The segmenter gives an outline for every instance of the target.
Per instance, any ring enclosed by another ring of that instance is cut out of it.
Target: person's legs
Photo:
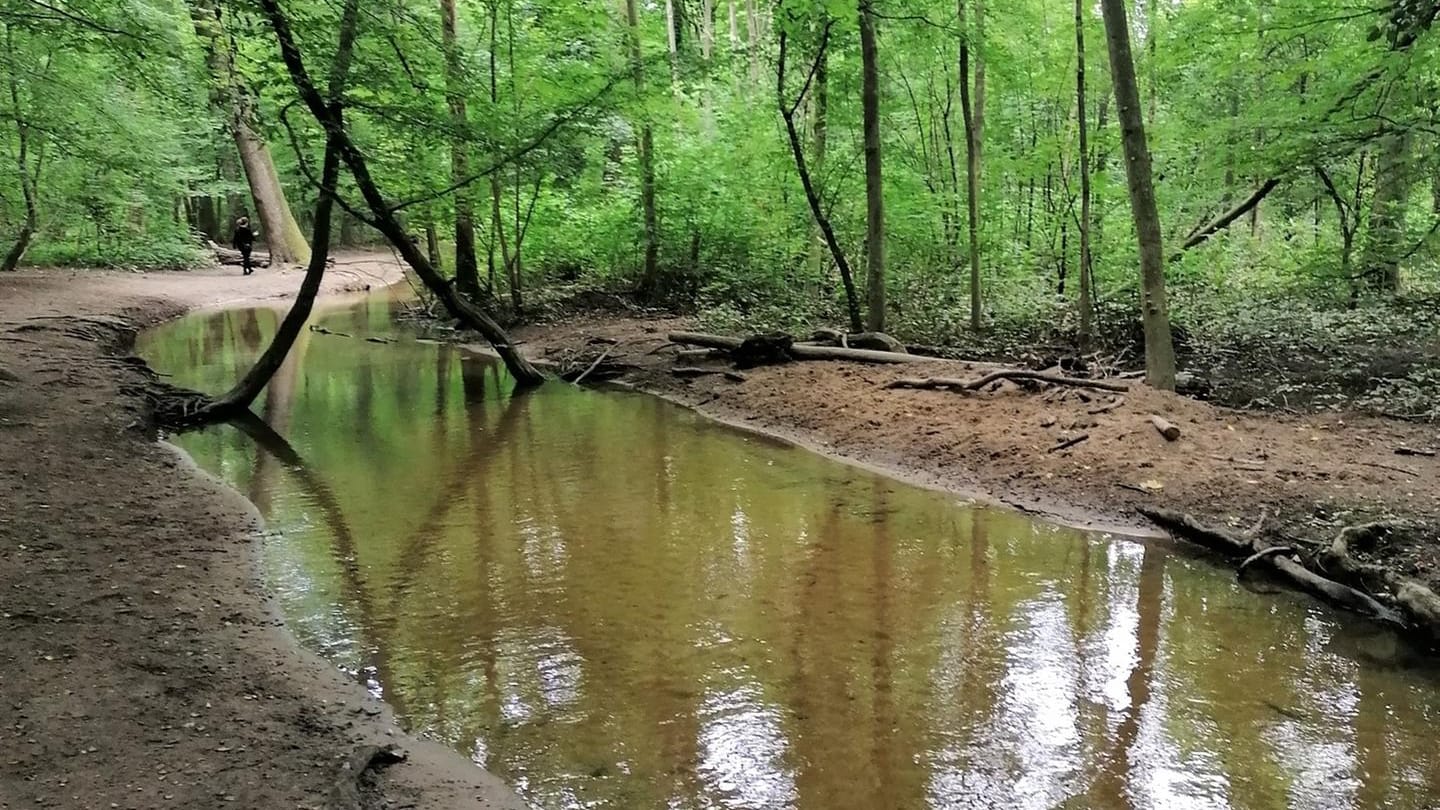
[[[242,259],[243,275],[247,276],[253,273],[253,267],[251,263],[251,250],[247,248],[241,250]]]

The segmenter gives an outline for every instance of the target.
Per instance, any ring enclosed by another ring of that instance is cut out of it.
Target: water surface
[[[410,729],[442,741],[504,777],[540,808],[875,808],[1064,807],[1417,808],[1440,806],[1440,764],[1433,762],[1440,698],[1435,675],[1391,638],[1290,595],[1250,593],[1217,566],[1158,546],[1071,531],[918,489],[717,425],[654,398],[552,385],[519,397],[500,368],[453,348],[418,342],[390,325],[388,302],[378,297],[324,314],[322,323],[353,338],[307,332],[256,408],[289,446],[267,450],[230,426],[176,439],[200,463],[248,495],[267,519],[266,572],[295,634],[393,704]],[[235,380],[275,328],[277,313],[254,309],[189,317],[143,337],[142,353],[181,384],[219,391]],[[395,344],[364,343],[363,335],[396,335]]]

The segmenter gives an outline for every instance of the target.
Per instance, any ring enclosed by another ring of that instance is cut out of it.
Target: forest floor
[[[1440,449],[1440,430],[1402,421],[1331,413],[1304,415],[1229,409],[1135,385],[1119,407],[1101,413],[1116,395],[1098,392],[1041,395],[1005,382],[995,390],[965,395],[943,391],[885,389],[885,384],[901,377],[945,376],[972,379],[995,367],[942,361],[890,366],[811,361],[749,369],[741,382],[716,374],[684,379],[673,375],[676,347],[667,347],[667,332],[694,328],[688,319],[587,314],[517,331],[531,356],[572,363],[610,349],[609,361],[636,366],[620,382],[677,401],[718,419],[789,440],[814,450],[915,482],[1087,528],[1134,534],[1156,533],[1135,511],[1142,506],[1180,510],[1217,525],[1248,530],[1264,515],[1267,536],[1329,541],[1342,526],[1384,518],[1410,521],[1415,531],[1375,552],[1376,560],[1436,588],[1440,585],[1440,457],[1396,455],[1397,448]],[[1159,415],[1182,428],[1182,438],[1170,443],[1152,426],[1150,415]],[[678,365],[726,368],[718,361],[686,360]],[[1055,451],[1064,439],[1089,436],[1075,447]]]
[[[302,271],[261,271],[249,278],[231,268],[174,273],[24,271],[0,277],[0,709],[0,808],[139,808],[524,807],[506,785],[455,754],[399,733],[389,710],[319,657],[303,651],[285,630],[256,576],[258,513],[238,494],[205,475],[148,431],[136,368],[125,360],[134,331],[195,308],[286,302],[298,288]],[[326,281],[327,294],[396,282],[401,269],[389,256],[341,255]],[[366,746],[396,743],[409,755],[407,761],[367,774],[361,797],[345,764]]]

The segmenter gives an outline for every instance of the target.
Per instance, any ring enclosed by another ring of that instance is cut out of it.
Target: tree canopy
[[[383,200],[376,209],[351,172],[341,172],[337,242],[379,241],[383,208],[445,278],[457,274],[466,297],[524,312],[527,289],[582,282],[703,309],[715,320],[758,327],[843,322],[860,313],[904,336],[938,343],[1027,323],[1073,339],[1084,320],[1099,339],[1123,343],[1139,328],[1141,254],[1126,190],[1126,152],[1100,4],[963,0],[654,0],[647,2],[480,0],[367,0],[358,7],[350,78],[342,92],[343,126]],[[1281,297],[1340,307],[1377,295],[1435,288],[1440,247],[1440,77],[1434,0],[1396,0],[1378,7],[1276,0],[1126,0],[1123,7],[1173,312],[1183,322],[1250,299]],[[198,260],[198,234],[223,242],[235,215],[253,213],[280,257],[303,259],[328,125],[309,110],[281,52],[269,6],[284,15],[305,66],[322,86],[335,56],[344,4],[306,0],[3,0],[5,89],[0,126],[0,231],[31,264],[183,266]],[[277,204],[289,218],[265,218]],[[1091,40],[1077,64],[1077,41]]]

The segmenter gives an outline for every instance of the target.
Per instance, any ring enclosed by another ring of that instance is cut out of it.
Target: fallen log
[[[797,360],[823,360],[886,364],[892,364],[930,361],[934,359],[907,354],[872,350],[794,344],[787,348],[788,355]],[[689,332],[675,332],[668,335],[668,340],[672,343],[718,349],[733,353],[741,348],[744,341],[740,338]]]
[[[1168,441],[1172,442],[1177,440],[1182,436],[1182,431],[1178,426],[1158,415],[1151,415],[1149,418],[1151,423],[1160,434]]]
[[[239,250],[222,246],[213,242],[209,242],[208,247],[215,256],[217,262],[222,265],[233,266],[242,266],[243,258]],[[268,268],[271,263],[269,253],[252,253],[251,260],[251,267]]]
[[[1254,537],[1247,537],[1201,523],[1189,515],[1169,510],[1140,507],[1137,511],[1178,538],[1189,540],[1227,557],[1242,560],[1242,567],[1254,566],[1267,568],[1293,587],[1338,607],[1344,608],[1383,622],[1403,625],[1399,615],[1369,594],[1316,573],[1288,556],[1261,546]]]
[[[1420,628],[1432,646],[1440,645],[1440,597],[1427,587],[1384,567],[1360,561],[1351,552],[1375,545],[1388,539],[1400,528],[1390,523],[1373,523],[1344,528],[1332,541],[1330,545],[1321,549],[1318,558],[1327,571],[1337,572],[1343,581],[1374,591],[1388,593],[1414,627]]]
[[[1029,380],[1057,385],[1092,388],[1120,393],[1128,392],[1130,388],[1125,384],[1106,381],[1077,378],[1018,369],[996,371],[972,381],[939,377],[919,379],[902,379],[893,381],[884,386],[888,389],[913,389],[975,391],[999,380]]]
[[[901,353],[909,353],[907,348],[898,340],[882,332],[845,333],[838,330],[828,329],[818,329],[812,334],[810,345],[816,345],[838,347],[849,349],[853,348]]]

